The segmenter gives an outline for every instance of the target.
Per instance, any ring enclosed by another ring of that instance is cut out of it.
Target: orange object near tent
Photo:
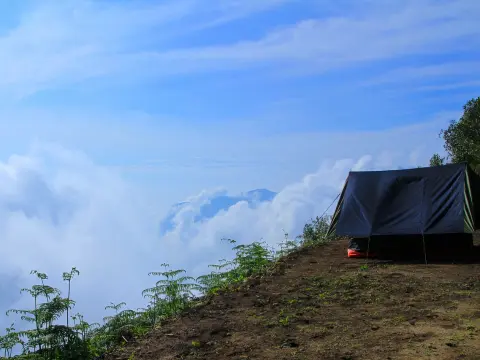
[[[373,253],[368,253],[368,257],[367,254],[367,252],[363,252],[351,249],[348,249],[348,253],[347,254],[349,258],[365,258],[369,257],[370,258],[375,257],[375,254]]]

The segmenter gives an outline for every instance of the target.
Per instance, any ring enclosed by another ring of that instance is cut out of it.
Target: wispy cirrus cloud
[[[480,61],[457,61],[455,62],[447,62],[418,66],[406,66],[386,72],[366,82],[364,85],[372,86],[390,84],[396,84],[410,82],[420,83],[438,79],[446,79],[453,78],[458,79],[464,76],[470,77],[480,77]]]
[[[211,28],[250,16],[254,14],[264,12],[289,3],[298,3],[300,0],[262,0],[258,1],[252,0],[240,1],[236,0],[222,1],[217,0],[210,3],[208,7],[203,6],[203,11],[210,9],[213,10],[211,14],[215,14],[210,21],[206,21],[197,25],[194,25],[191,29],[199,30]]]
[[[435,1],[395,2],[396,6],[384,7],[372,2],[367,2],[370,12],[357,14],[348,12],[343,16],[306,19],[290,26],[272,31],[255,41],[243,41],[223,46],[208,46],[193,48],[171,50],[154,53],[144,54],[144,58],[154,61],[176,64],[185,71],[201,71],[239,68],[269,64],[308,66],[307,72],[320,72],[346,66],[373,61],[386,60],[411,55],[438,54],[471,49],[472,42],[477,43],[480,30],[476,25],[477,17],[480,13],[480,5],[474,2],[466,0],[455,2]],[[460,40],[470,39],[470,44]]]
[[[103,3],[90,1],[68,1],[60,3],[49,1],[35,4],[26,12],[21,15],[18,25],[0,37],[0,88],[6,88],[20,96],[42,89],[81,81],[87,79],[128,72],[142,67],[142,51],[149,49],[163,49],[168,41],[198,30],[203,27],[212,27],[242,18],[283,4],[292,0],[228,1],[212,0],[207,8],[204,2],[197,0],[170,1],[155,3],[144,1],[134,2]]]
[[[447,91],[460,89],[465,88],[476,88],[474,89],[480,88],[480,80],[476,80],[472,81],[463,81],[448,83],[444,83],[435,85],[423,86],[416,88],[417,91],[430,91],[434,92],[439,91]]]
[[[333,12],[320,13],[312,11],[313,16],[280,28],[267,30],[256,38],[247,40],[241,37],[222,45],[216,44],[206,38],[201,46],[175,45],[173,39],[188,35],[190,31],[217,26],[283,5],[292,0],[233,1],[211,1],[208,6],[197,0],[182,0],[164,3],[136,2],[105,3],[72,1],[59,4],[51,2],[38,4],[22,18],[18,26],[0,38],[0,87],[21,96],[38,90],[96,78],[115,76],[137,81],[148,78],[203,72],[265,67],[284,73],[289,71],[295,74],[318,73],[333,69],[414,55],[439,54],[455,51],[466,51],[479,42],[480,28],[476,25],[480,14],[480,3],[471,0],[449,1],[395,1],[387,7],[377,2],[365,1],[362,8],[355,6],[340,16]],[[310,6],[320,6],[323,1],[313,1]]]

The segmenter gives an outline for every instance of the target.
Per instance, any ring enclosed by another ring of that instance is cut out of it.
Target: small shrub
[[[289,324],[289,316],[285,316],[285,317],[279,319],[279,323],[283,326],[288,326]]]
[[[311,222],[306,224],[303,230],[303,234],[301,237],[301,242],[303,246],[310,246],[323,244],[329,242],[334,238],[331,236],[327,236],[330,225],[331,220],[332,216],[325,216],[319,217],[317,216],[316,218],[311,220]]]
[[[366,264],[364,264],[360,266],[360,270],[363,271],[367,271],[368,269],[368,265]]]

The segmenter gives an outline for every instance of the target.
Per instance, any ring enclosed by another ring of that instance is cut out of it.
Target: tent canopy
[[[471,233],[480,226],[480,177],[465,163],[402,170],[350,172],[338,202],[329,230],[329,234],[361,238],[374,236],[397,235]]]

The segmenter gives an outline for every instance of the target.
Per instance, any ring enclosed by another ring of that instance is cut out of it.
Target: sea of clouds
[[[286,232],[292,237],[301,234],[304,224],[311,218],[321,214],[330,206],[330,213],[335,209],[332,203],[340,191],[350,170],[391,168],[393,164],[384,158],[377,158],[367,155],[358,158],[323,162],[316,172],[304,176],[280,190],[271,200],[257,202],[254,207],[248,199],[236,197],[238,201],[208,217],[202,217],[202,209],[220,196],[227,194],[226,190],[206,190],[185,200],[184,204],[170,212],[170,229],[160,234],[158,225],[163,221],[152,208],[148,193],[134,183],[125,179],[119,171],[96,164],[84,154],[55,145],[37,144],[27,154],[10,156],[5,162],[0,163],[0,229],[1,235],[0,260],[0,324],[7,326],[16,318],[4,316],[6,308],[27,308],[32,306],[32,300],[25,294],[20,296],[20,289],[32,285],[35,279],[29,272],[34,269],[48,274],[50,284],[64,290],[66,286],[60,275],[74,266],[82,273],[72,281],[72,297],[77,301],[76,310],[85,314],[87,321],[100,321],[105,314],[104,305],[125,301],[130,308],[142,307],[145,303],[140,292],[154,283],[147,272],[159,270],[162,263],[169,263],[172,267],[186,269],[191,276],[198,276],[208,271],[208,265],[231,255],[230,246],[219,240],[232,237],[242,244],[262,240],[274,246],[282,241]]]

